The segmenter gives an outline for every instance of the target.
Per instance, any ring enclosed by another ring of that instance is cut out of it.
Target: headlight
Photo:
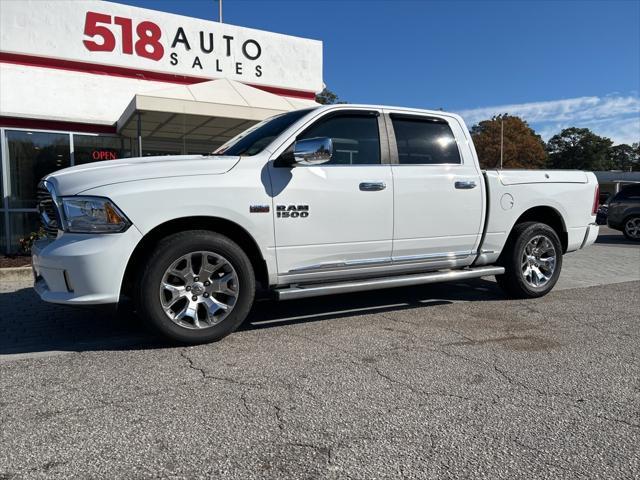
[[[64,226],[66,231],[76,233],[117,233],[126,230],[131,224],[124,214],[108,199],[99,197],[79,196],[72,197],[62,197],[62,202],[64,213]]]

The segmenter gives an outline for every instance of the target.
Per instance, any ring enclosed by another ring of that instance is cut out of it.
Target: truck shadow
[[[95,308],[89,309],[46,304],[40,300],[30,287],[12,292],[0,294],[0,362],[25,356],[31,357],[38,353],[153,349],[176,347],[152,335],[133,314],[117,314],[106,309]],[[347,317],[410,309],[427,309],[433,306],[465,301],[499,300],[505,298],[493,281],[479,279],[470,281],[400,288],[281,302],[258,300],[248,318],[238,331],[245,331],[318,321],[326,321]]]
[[[615,245],[619,245],[640,246],[640,242],[627,239],[623,234],[619,233],[613,234],[607,234],[600,234],[596,240],[596,244]]]
[[[464,301],[502,300],[506,298],[494,281],[478,279],[469,281],[398,288],[313,298],[282,302],[270,301],[257,302],[249,317],[239,330],[250,330],[317,321],[411,309],[418,309]]]

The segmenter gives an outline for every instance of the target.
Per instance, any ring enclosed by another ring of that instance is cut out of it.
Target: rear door
[[[482,175],[461,125],[454,117],[387,111],[385,117],[389,137],[394,187],[394,238],[392,256],[394,262],[423,262],[432,263],[436,266],[462,266],[472,263],[479,243],[482,230],[484,206],[484,185]]]

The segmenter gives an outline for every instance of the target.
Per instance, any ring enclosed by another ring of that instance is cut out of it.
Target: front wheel
[[[640,216],[633,216],[626,219],[624,225],[623,231],[624,235],[627,239],[636,241],[640,241]]]
[[[255,293],[255,278],[251,262],[241,248],[229,238],[213,232],[196,230],[178,233],[167,237],[161,241],[150,256],[140,275],[137,304],[145,320],[159,333],[170,340],[190,344],[205,343],[218,340],[234,331],[245,319],[251,308]]]
[[[516,298],[536,298],[547,294],[555,285],[559,277],[562,265],[562,247],[557,234],[552,228],[545,224],[534,222],[525,222],[515,227],[502,255],[501,265],[505,267],[505,274],[495,277],[499,285],[509,296]]]

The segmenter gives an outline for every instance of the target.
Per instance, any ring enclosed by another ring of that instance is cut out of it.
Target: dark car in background
[[[612,198],[609,202],[606,214],[609,227],[623,232],[626,238],[636,241],[640,241],[640,184],[633,184],[625,187]]]

